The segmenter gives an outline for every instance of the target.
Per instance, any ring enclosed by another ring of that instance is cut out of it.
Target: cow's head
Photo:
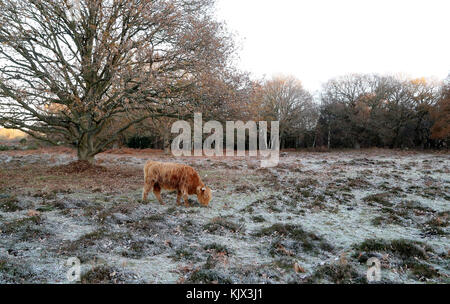
[[[197,195],[199,203],[204,206],[208,206],[208,205],[212,198],[212,192],[210,188],[206,186],[200,186],[198,187],[197,188]]]

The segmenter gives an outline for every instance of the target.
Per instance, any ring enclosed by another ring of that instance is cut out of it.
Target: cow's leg
[[[188,196],[188,195],[187,191],[183,191],[182,189],[182,193],[183,199],[185,203],[185,207],[189,207]]]
[[[142,195],[142,200],[143,202],[147,201],[148,193],[152,190],[154,185],[152,184],[154,183],[149,183],[145,182]]]
[[[160,203],[161,205],[165,205],[165,204],[162,199],[161,196],[161,188],[160,186],[156,184],[153,188],[153,192],[155,196]]]
[[[181,196],[181,191],[178,190],[177,195],[177,204],[178,206],[181,205],[181,198],[182,194]]]

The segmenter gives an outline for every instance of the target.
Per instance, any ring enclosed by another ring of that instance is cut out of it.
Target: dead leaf
[[[40,214],[40,212],[35,210],[29,210],[27,213],[28,216],[30,217],[39,216]]]
[[[294,269],[296,273],[304,273],[307,271],[297,263],[294,264]]]
[[[289,256],[293,256],[294,255],[293,252],[290,251],[286,249],[283,245],[279,244],[277,249],[275,250],[280,251],[284,253]]]
[[[340,259],[340,264],[344,266],[348,264],[348,262],[346,258],[346,254],[348,253],[344,252],[342,254],[341,252]]]

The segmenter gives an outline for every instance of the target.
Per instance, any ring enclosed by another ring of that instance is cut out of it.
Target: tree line
[[[224,122],[228,120],[279,121],[281,148],[352,148],[367,147],[414,148],[436,148],[449,147],[449,77],[442,82],[425,79],[410,79],[400,76],[351,74],[329,80],[315,97],[303,87],[301,81],[290,76],[259,80],[252,79],[248,73],[238,70],[233,63],[236,50],[232,36],[223,24],[214,19],[214,0],[79,0],[75,10],[73,0],[0,0],[0,126],[20,130],[38,139],[57,145],[68,145],[77,148],[79,160],[93,161],[95,155],[119,143],[127,143],[135,147],[150,146],[169,149],[171,140],[175,135],[170,133],[171,124],[178,119],[192,120],[194,111],[203,113],[203,119]]]
[[[327,82],[323,87],[320,98],[319,118],[315,132],[317,144],[332,147],[349,147],[353,148],[364,147],[415,148],[439,148],[448,145],[449,134],[448,129],[450,116],[449,107],[449,77],[444,83],[423,78],[417,79],[410,79],[398,76],[362,75],[347,75]]]
[[[316,98],[302,86],[300,81],[291,76],[280,76],[264,81],[247,81],[244,86],[232,88],[240,98],[209,108],[205,107],[208,117],[224,123],[228,120],[280,121],[280,144],[282,149],[291,148],[367,148],[371,147],[432,149],[447,148],[449,144],[450,128],[450,76],[442,81],[422,78],[413,79],[402,76],[367,74],[350,74],[326,81]],[[129,134],[132,138],[131,145],[136,148],[136,139],[147,138],[164,131],[166,135],[159,137],[152,137],[158,148],[168,147],[171,120],[166,124],[152,129],[151,123],[141,127],[142,137],[133,131]],[[166,146],[161,138],[167,138]]]

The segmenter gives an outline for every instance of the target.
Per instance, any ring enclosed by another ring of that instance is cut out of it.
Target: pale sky
[[[300,79],[306,88],[313,91],[319,89],[322,83],[333,77],[349,73],[401,73],[413,77],[434,77],[440,79],[445,78],[450,71],[450,0],[378,0],[374,1],[360,0],[217,0],[217,15],[219,20],[224,20],[231,31],[237,35],[236,40],[241,47],[238,64],[241,69],[251,72],[255,77],[269,77],[279,74],[293,75]]]

